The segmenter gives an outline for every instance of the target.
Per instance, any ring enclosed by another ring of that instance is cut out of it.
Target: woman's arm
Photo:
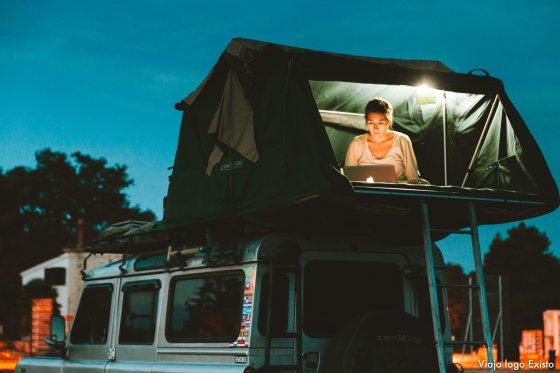
[[[356,138],[355,138],[350,144],[348,148],[345,160],[345,166],[354,166],[358,165],[359,142]]]
[[[402,134],[401,147],[403,152],[405,173],[406,173],[407,181],[411,181],[417,179],[419,176],[418,166],[412,143],[410,139],[406,134]]]

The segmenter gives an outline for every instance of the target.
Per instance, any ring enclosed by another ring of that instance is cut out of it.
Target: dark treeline
[[[560,281],[560,260],[552,254],[550,247],[551,243],[545,232],[541,232],[537,228],[522,223],[508,230],[505,239],[499,233],[494,238],[484,259],[484,270],[488,285],[496,291],[497,276],[502,275],[504,319],[504,344],[505,358],[516,360],[520,357],[518,347],[521,340],[521,332],[525,329],[543,329],[543,312],[548,309],[560,309],[560,293],[556,288]],[[450,289],[448,295],[452,330],[454,334],[462,339],[464,335],[468,311],[468,299],[465,291]],[[448,268],[446,273],[447,283],[467,283],[469,275],[464,274],[461,267],[454,265]],[[473,317],[476,321],[480,314],[476,291],[474,296]],[[493,305],[491,319],[491,328],[494,329],[494,319],[497,314],[497,304]],[[473,330],[476,336],[481,336],[481,330]],[[489,301],[497,302],[497,294],[493,296]],[[480,329],[480,325],[475,322],[474,327]]]
[[[77,152],[69,156],[63,153],[44,149],[36,153],[36,167],[16,167],[6,171],[0,170],[0,274],[0,322],[4,327],[5,338],[18,338],[16,305],[21,289],[19,273],[33,265],[61,254],[64,247],[76,247],[77,222],[80,218],[85,220],[85,235],[87,239],[96,238],[101,230],[107,225],[121,220],[134,219],[152,221],[155,217],[151,211],[132,206],[124,190],[134,183],[127,173],[127,167],[123,165],[109,165],[104,158],[96,158]]]

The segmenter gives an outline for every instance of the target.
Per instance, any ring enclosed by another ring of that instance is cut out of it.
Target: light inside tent
[[[423,82],[416,88],[416,103],[419,105],[436,104],[442,101],[444,96],[442,91],[432,88],[427,82]]]

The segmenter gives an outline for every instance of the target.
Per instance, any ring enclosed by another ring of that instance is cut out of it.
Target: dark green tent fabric
[[[353,187],[338,170],[351,139],[363,131],[363,108],[372,97],[385,97],[395,106],[395,128],[411,136],[422,176],[435,185],[443,185],[443,101],[419,104],[417,86],[427,81],[445,97],[447,164],[447,185],[528,193],[546,202],[539,214],[558,207],[558,188],[538,147],[523,121],[509,100],[500,80],[490,77],[455,73],[439,62],[368,58],[320,52],[243,39],[234,39],[228,46],[204,82],[176,107],[184,111],[176,156],[164,213],[164,227],[171,227],[243,216],[253,215],[317,196],[329,199],[345,199],[353,196]],[[464,184],[465,174],[479,142],[480,146],[471,171]],[[209,168],[212,153],[219,155],[216,165]],[[483,130],[489,116],[489,126]],[[496,110],[490,113],[494,102]]]
[[[352,194],[352,188],[348,180],[341,176],[336,168],[336,161],[308,85],[296,67],[288,73],[288,58],[275,60],[270,68],[278,70],[273,75],[268,71],[256,71],[249,77],[226,55],[221,59],[207,83],[192,105],[185,109],[179,139],[179,143],[166,202],[164,221],[167,227],[244,215],[321,194]],[[231,70],[235,71],[244,85],[247,98],[253,110],[254,138],[258,148],[259,158],[255,164],[208,134],[208,129],[221,98],[226,78]],[[210,153],[216,144],[224,149],[224,157],[214,168],[210,175],[205,174]]]

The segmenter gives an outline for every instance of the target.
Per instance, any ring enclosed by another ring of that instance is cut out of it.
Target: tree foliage
[[[124,165],[109,165],[104,158],[94,158],[79,152],[72,153],[69,157],[63,153],[44,149],[36,153],[36,167],[16,167],[7,171],[0,170],[0,272],[0,296],[4,299],[13,299],[17,296],[20,271],[44,260],[60,254],[63,247],[76,247],[77,221],[85,218],[85,239],[96,239],[101,229],[109,224],[119,221],[130,219],[152,221],[155,217],[152,212],[131,205],[125,190],[133,184]],[[5,301],[0,307],[0,324],[5,319],[7,308]]]
[[[534,227],[527,227],[523,222],[508,231],[508,237],[503,238],[498,234],[491,243],[490,250],[485,256],[484,261],[486,271],[490,274],[503,275],[506,293],[504,301],[504,307],[511,331],[511,345],[510,350],[515,354],[523,329],[543,329],[543,310],[560,308],[560,294],[556,288],[560,280],[560,263],[550,250],[551,243],[545,232],[541,232]]]
[[[50,257],[66,245],[74,246],[76,241],[77,221],[81,218],[86,220],[86,237],[91,239],[97,237],[99,231],[108,224],[128,219],[153,220],[155,215],[149,211],[143,211],[136,207],[132,207],[124,190],[133,184],[133,180],[128,176],[126,166],[120,165],[109,166],[104,158],[94,158],[79,152],[73,153],[70,158],[66,154],[45,149],[36,153],[36,168],[16,167],[0,176],[3,202],[0,207],[2,256],[19,256],[23,250],[27,253],[23,259],[26,265]]]

